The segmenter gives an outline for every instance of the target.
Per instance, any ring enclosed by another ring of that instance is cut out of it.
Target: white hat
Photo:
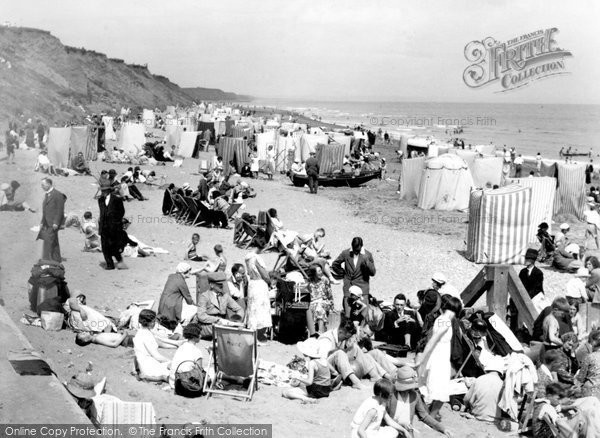
[[[297,348],[302,354],[311,358],[321,358],[318,340],[314,338],[308,338],[307,340],[303,341],[297,343]]]
[[[571,243],[565,247],[565,251],[572,254],[579,254],[580,249],[579,245],[575,244],[576,243]]]
[[[363,292],[361,288],[355,285],[354,285],[349,288],[349,293],[358,297],[361,297],[363,294]]]
[[[240,186],[246,188],[248,187],[248,183],[243,181],[240,183]]]
[[[446,277],[441,273],[437,272],[433,274],[432,279],[434,281],[437,283],[442,284],[442,285],[446,283]]]
[[[570,227],[568,223],[563,223],[560,225],[560,229],[562,230],[566,230],[570,229]]]
[[[588,269],[584,267],[580,267],[575,274],[576,277],[589,277],[590,275]]]
[[[5,191],[9,189],[10,185],[7,183],[3,183],[1,184],[0,185],[0,191]]]
[[[190,184],[186,182],[186,183],[183,184],[182,188],[185,189],[189,188],[190,186]]]
[[[176,270],[176,272],[179,273],[186,273],[190,271],[191,270],[191,266],[187,263],[183,262],[181,262],[177,265]]]

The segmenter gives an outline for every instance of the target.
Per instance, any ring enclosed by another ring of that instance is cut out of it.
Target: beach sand
[[[27,283],[31,268],[41,254],[41,245],[31,227],[39,224],[43,194],[39,184],[42,176],[32,170],[38,152],[17,150],[16,166],[1,160],[2,181],[18,180],[22,183],[17,199],[27,199],[38,212],[0,212],[2,285],[0,302],[36,348],[50,359],[58,376],[64,381],[84,369],[92,362],[94,371],[108,376],[107,392],[127,401],[148,401],[154,403],[159,423],[207,422],[212,423],[272,423],[275,437],[350,436],[349,425],[355,411],[363,400],[371,395],[371,389],[359,391],[346,387],[313,405],[304,405],[281,398],[281,388],[261,384],[251,403],[218,397],[191,400],[173,396],[156,385],[137,381],[132,375],[133,350],[120,347],[115,349],[98,346],[77,347],[74,342],[75,335],[71,331],[49,332],[17,322],[24,312],[28,312]],[[416,301],[416,291],[429,286],[433,271],[443,272],[457,289],[462,290],[483,267],[466,260],[461,253],[466,247],[466,214],[418,210],[414,205],[398,200],[395,181],[375,181],[362,188],[322,188],[317,196],[310,195],[307,188],[294,188],[285,176],[279,174],[274,181],[248,180],[257,193],[256,198],[247,200],[245,210],[253,214],[275,206],[286,228],[307,233],[322,225],[326,230],[325,244],[334,257],[349,245],[353,236],[360,235],[374,256],[377,272],[371,283],[372,294],[377,298],[390,300],[400,291]],[[177,224],[161,215],[162,191],[138,185],[150,201],[126,203],[126,215],[133,220],[129,232],[145,243],[167,249],[169,254],[146,258],[125,259],[131,269],[124,271],[105,271],[98,264],[103,260],[100,253],[83,253],[83,235],[75,228],[60,231],[60,241],[69,289],[87,294],[88,305],[115,317],[131,302],[159,298],[167,277],[183,257],[186,246],[195,231],[201,235],[200,252],[212,255],[212,247],[219,242],[224,246],[229,265],[242,261],[245,251],[232,245],[232,230],[194,228]],[[98,216],[95,180],[91,177],[54,177],[56,188],[67,195],[66,211],[81,214],[88,209]],[[443,411],[444,421],[458,436],[506,436],[494,427],[463,418],[445,406]],[[196,185],[198,160],[186,159],[182,168],[155,167],[158,176],[166,175],[168,183]],[[296,353],[295,347],[272,342],[259,348],[260,358],[286,365]],[[550,298],[563,289],[570,276],[544,268],[547,294]],[[396,178],[399,166],[393,162],[393,147],[375,148],[389,157],[388,177]],[[129,166],[92,162],[91,167],[94,173],[111,168],[123,171]],[[421,438],[441,436],[421,423],[416,422]],[[341,303],[341,286],[333,286],[337,305]],[[277,254],[264,254],[268,266],[273,266]],[[575,236],[583,236],[581,224],[572,228]],[[188,283],[195,297],[195,282],[189,279]],[[171,356],[175,350],[161,350]]]

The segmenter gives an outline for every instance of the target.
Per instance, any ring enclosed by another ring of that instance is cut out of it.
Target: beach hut
[[[470,191],[474,185],[472,176],[465,161],[456,155],[450,154],[443,154],[443,155],[427,160],[421,178],[417,206],[423,209],[431,209],[451,211],[452,210],[465,210],[469,207]]]
[[[476,157],[470,167],[471,172],[475,186],[479,188],[483,188],[489,185],[500,185],[502,180],[502,176],[503,158],[497,157]]]
[[[274,130],[269,131],[262,133],[256,134],[255,138],[256,140],[256,144],[258,159],[263,161],[267,159],[267,149],[269,145],[273,145],[275,147],[277,141],[277,137],[278,133]]]
[[[495,190],[487,189],[478,189],[471,192],[469,207],[469,215],[466,258],[476,263],[495,264],[520,264],[524,262],[524,255],[528,247],[531,223],[531,198],[532,188],[510,185]]]
[[[418,199],[421,178],[426,161],[426,157],[418,157],[416,158],[408,158],[403,160],[400,177],[400,198],[404,200],[409,200]]]
[[[136,154],[143,150],[143,146],[146,142],[144,125],[132,123],[124,123],[119,132],[118,143],[117,148],[129,153]]]
[[[319,173],[322,175],[326,175],[341,170],[343,164],[345,147],[343,144],[335,143],[329,144],[318,144],[316,147],[316,158],[319,163]]]
[[[177,151],[177,155],[186,158],[191,158],[193,155],[198,137],[200,134],[200,132],[194,131],[184,131],[186,132],[181,132]]]
[[[309,157],[309,152],[316,152],[316,145],[321,144],[327,145],[329,142],[329,137],[326,135],[317,135],[305,134],[300,137],[299,147],[296,148],[295,159],[301,161],[306,161]]]
[[[537,242],[537,226],[542,222],[548,223],[550,232],[551,230],[554,204],[557,182],[556,178],[548,177],[538,177],[534,178],[509,178],[505,181],[507,185],[514,184],[524,187],[531,187],[532,191],[531,200],[531,221],[532,225],[529,236],[529,242]]]
[[[558,177],[558,186],[554,208],[554,214],[569,214],[575,216],[580,220],[584,219],[583,214],[585,210],[586,198],[585,170],[586,164],[573,164],[557,163]]]
[[[155,115],[153,110],[145,109],[144,109],[142,114],[142,118],[144,125],[148,128],[153,128],[155,123]]]
[[[351,152],[352,136],[347,135],[339,133],[336,133],[332,135],[333,140],[337,143],[343,144],[344,146],[344,154],[349,156]]]
[[[87,126],[72,126],[74,127],[58,128],[51,127],[49,131],[47,144],[48,152],[48,157],[54,166],[60,168],[71,167],[73,158],[80,152],[84,153],[84,158],[88,161],[97,159],[97,132],[92,133],[91,127]]]
[[[233,160],[238,173],[241,173],[242,166],[248,161],[248,141],[240,138],[225,137],[221,137],[217,150],[217,155],[223,157],[223,171],[227,172],[229,168],[229,162]]]

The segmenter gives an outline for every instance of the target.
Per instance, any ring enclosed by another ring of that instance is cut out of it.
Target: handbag
[[[175,394],[185,397],[190,398],[200,397],[203,393],[203,387],[206,374],[204,370],[195,361],[188,360],[180,363],[175,372]],[[192,369],[188,371],[179,371],[181,365],[188,362],[194,363]]]

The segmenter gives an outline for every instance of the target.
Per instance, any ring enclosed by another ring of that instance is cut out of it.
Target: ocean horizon
[[[518,155],[531,156],[540,152],[544,158],[559,158],[559,149],[571,147],[571,152],[587,153],[591,151],[593,157],[600,157],[600,104],[536,104],[514,103],[471,103],[342,101],[287,99],[262,99],[258,98],[248,103],[251,105],[273,107],[297,112],[309,117],[320,117],[323,122],[352,127],[362,124],[366,129],[387,131],[390,135],[396,138],[403,134],[411,135],[432,136],[440,140],[446,140],[458,137],[464,139],[466,145],[495,144],[499,149],[515,147]],[[463,126],[463,132],[457,135],[452,132],[456,125]],[[587,157],[578,157],[574,160],[587,161]]]

